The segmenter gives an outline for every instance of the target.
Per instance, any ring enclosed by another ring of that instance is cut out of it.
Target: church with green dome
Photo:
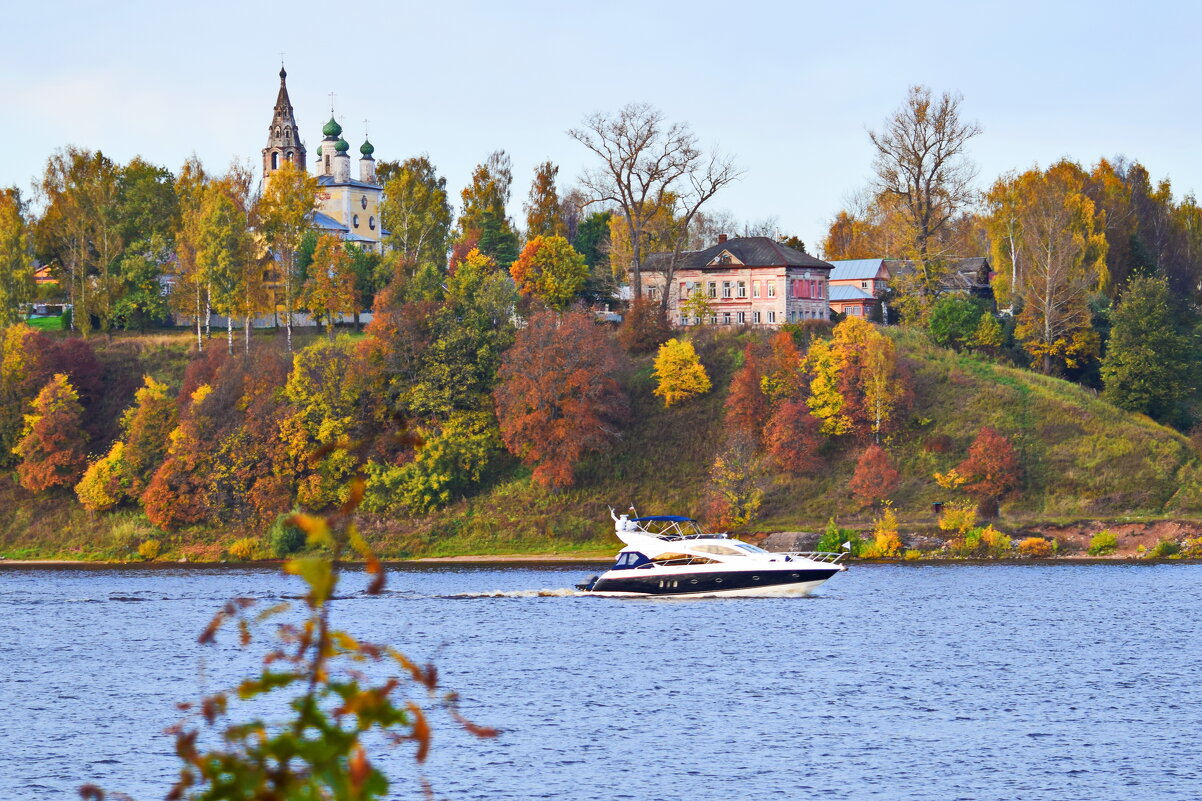
[[[366,139],[360,147],[358,178],[352,178],[348,141],[344,138],[342,125],[332,115],[322,128],[323,137],[316,151],[315,167],[318,182],[317,207],[312,218],[312,227],[320,232],[334,234],[365,249],[382,252],[385,233],[381,226],[379,213],[382,190],[377,178],[373,144]],[[300,136],[286,86],[286,71],[281,67],[279,89],[267,146],[263,151],[264,182],[285,161],[294,163],[301,169],[307,169],[306,150]]]

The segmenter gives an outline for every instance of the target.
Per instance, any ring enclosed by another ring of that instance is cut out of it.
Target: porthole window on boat
[[[719,584],[723,583],[723,579],[721,578],[716,578],[715,581],[715,583]]]
[[[759,581],[760,579],[760,577],[758,576],[754,576],[752,577],[753,581]]]
[[[695,579],[691,579],[690,582],[692,584],[697,584],[699,580]]]
[[[793,573],[791,577],[795,579],[799,578],[799,574],[795,573]]]

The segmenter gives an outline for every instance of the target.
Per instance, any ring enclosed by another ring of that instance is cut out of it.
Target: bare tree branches
[[[599,157],[601,165],[584,173],[579,181],[595,203],[613,204],[620,212],[629,233],[633,290],[636,297],[642,296],[643,249],[648,224],[656,215],[668,210],[681,229],[667,267],[669,280],[687,236],[687,229],[700,207],[725,185],[741,175],[731,159],[715,153],[708,156],[699,148],[696,137],[686,123],[666,123],[661,111],[647,104],[626,105],[615,114],[596,113],[586,118],[582,127],[570,130],[568,134]]]

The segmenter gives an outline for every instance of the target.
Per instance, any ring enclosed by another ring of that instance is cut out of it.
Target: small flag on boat
[[[852,545],[850,541],[846,541],[842,544],[842,548],[849,551],[851,550]]]

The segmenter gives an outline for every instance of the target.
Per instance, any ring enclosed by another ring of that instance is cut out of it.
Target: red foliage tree
[[[762,390],[762,382],[764,371],[763,360],[757,348],[749,343],[744,350],[744,363],[732,379],[726,402],[726,411],[725,420],[727,427],[736,433],[744,435],[752,439],[758,439],[770,412],[769,403]]]
[[[191,361],[186,366],[178,399],[179,411],[182,416],[191,403],[195,391],[202,385],[215,386],[217,372],[230,356],[227,350],[223,350],[219,348],[211,348],[200,353]]]
[[[875,504],[885,499],[899,485],[900,475],[894,467],[886,452],[878,445],[872,444],[863,452],[859,458],[855,472],[849,484],[855,498],[863,505]]]
[[[825,440],[820,430],[820,421],[812,415],[804,400],[798,398],[783,401],[777,405],[764,428],[763,439],[765,450],[778,468],[796,475],[805,475],[815,473],[824,463],[818,451]]]
[[[505,446],[527,464],[534,465],[534,478],[542,485],[555,488],[572,485],[575,466],[586,453],[608,448],[628,414],[628,400],[616,377],[626,368],[625,360],[611,338],[587,313],[575,312],[560,315],[544,311],[531,318],[504,357],[499,374],[500,382],[494,393],[501,433]]]
[[[969,449],[967,458],[956,467],[956,472],[965,479],[965,489],[977,496],[979,513],[985,517],[996,517],[999,501],[1013,493],[1019,488],[1021,480],[1021,468],[1013,445],[1009,439],[990,427],[981,427],[976,438]]]
[[[618,331],[618,339],[622,346],[631,354],[645,354],[654,352],[662,344],[672,337],[672,330],[659,303],[645,298],[636,298],[631,304]]]
[[[64,373],[54,375],[38,394],[32,404],[32,414],[26,415],[23,434],[14,451],[21,460],[17,467],[18,478],[22,487],[33,492],[40,492],[56,486],[74,486],[79,480],[87,466],[86,445],[87,438],[82,427],[82,409],[77,394]]]

